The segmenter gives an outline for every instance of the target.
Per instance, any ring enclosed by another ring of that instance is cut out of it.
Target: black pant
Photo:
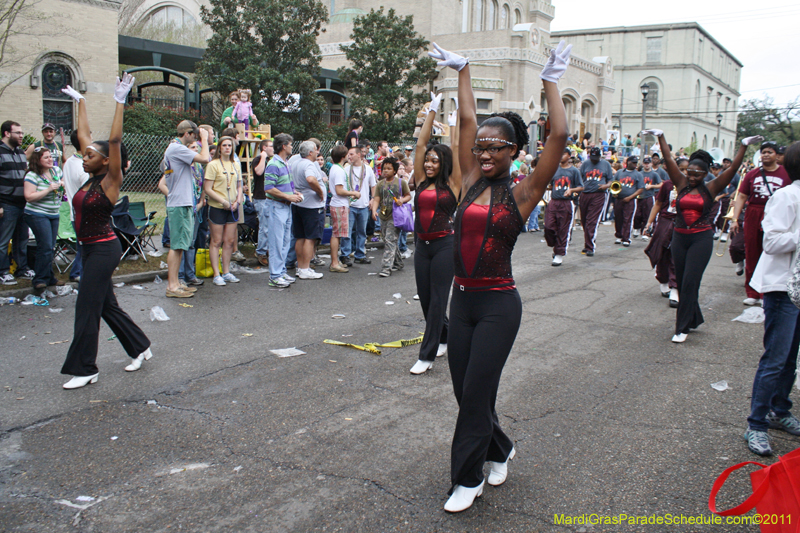
[[[679,296],[679,304],[676,316],[676,334],[687,333],[704,322],[703,316],[698,302],[699,290],[703,275],[713,252],[713,230],[710,229],[699,233],[685,234],[674,231],[670,248],[675,266],[675,271]]]
[[[430,361],[435,360],[439,344],[446,344],[448,337],[447,303],[454,276],[453,245],[453,234],[431,241],[427,241],[417,238],[414,257],[415,274],[417,289],[426,325],[423,341],[420,347],[419,360]]]
[[[450,333],[448,341],[448,357],[454,391],[459,407],[459,411],[451,451],[451,483],[469,487],[477,486],[484,480],[483,467],[485,461],[505,462],[513,447],[513,442],[502,432],[495,409],[496,398],[501,374],[520,326],[522,307],[519,293],[515,290],[454,291],[450,311]]]
[[[83,271],[79,285],[79,291],[76,303],[74,337],[61,373],[76,376],[88,376],[98,373],[96,362],[99,338],[100,318],[104,320],[115,334],[129,356],[135,358],[149,347],[151,343],[144,333],[119,306],[113,291],[112,275],[120,260],[121,250],[119,240],[115,239],[110,241],[82,245]]]

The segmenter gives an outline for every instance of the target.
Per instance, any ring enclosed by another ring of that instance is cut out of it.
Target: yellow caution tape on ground
[[[379,343],[365,343],[363,346],[354,344],[331,340],[324,340],[323,342],[327,344],[349,347],[379,355],[382,354],[378,347],[387,348],[400,348],[420,344],[423,339],[423,334],[418,337],[411,339],[405,339],[381,344]]]

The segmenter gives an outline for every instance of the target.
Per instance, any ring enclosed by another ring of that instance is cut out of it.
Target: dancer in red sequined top
[[[98,381],[98,368],[96,362],[101,317],[108,324],[132,360],[125,370],[134,371],[139,369],[143,361],[151,357],[150,342],[144,333],[120,307],[115,297],[111,277],[121,258],[121,246],[110,224],[112,210],[118,199],[123,179],[122,134],[124,103],[135,80],[127,72],[122,80],[117,79],[114,97],[117,103],[108,141],[92,142],[85,100],[81,94],[68,86],[62,91],[79,102],[78,137],[83,150],[83,169],[92,176],[73,197],[77,237],[81,247],[83,268],[75,310],[74,336],[61,372],[74,377],[62,386],[66,389],[76,389]]]
[[[541,76],[550,115],[551,130],[545,148],[533,173],[512,190],[510,172],[512,163],[528,140],[527,126],[520,116],[514,113],[495,114],[478,126],[468,59],[442,49],[434,44],[436,51],[431,53],[441,67],[451,67],[459,72],[459,133],[461,141],[458,156],[463,179],[459,204],[454,223],[454,249],[455,283],[451,304],[448,343],[449,364],[459,410],[451,453],[451,496],[444,507],[447,512],[458,512],[467,509],[482,492],[484,484],[484,462],[489,466],[488,484],[501,485],[507,477],[507,463],[515,453],[513,444],[500,427],[495,405],[500,376],[520,326],[522,306],[511,271],[511,254],[523,224],[541,199],[548,184],[558,168],[567,138],[566,113],[556,83],[566,70],[572,48],[562,43],[553,50]]]
[[[420,132],[416,147],[413,178],[416,184],[415,211],[415,250],[414,261],[417,290],[426,324],[423,340],[420,347],[418,360],[409,371],[413,374],[422,374],[431,368],[436,357],[446,354],[448,338],[447,304],[453,279],[453,221],[461,188],[461,172],[457,159],[453,157],[453,150],[458,150],[458,128],[451,128],[451,147],[429,141],[435,117],[441,104],[442,96],[431,93],[432,100],[428,114]]]

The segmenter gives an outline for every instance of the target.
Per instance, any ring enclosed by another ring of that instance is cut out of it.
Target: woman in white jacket
[[[792,181],[790,185],[775,192],[766,205],[762,227],[764,232],[763,251],[750,283],[751,287],[764,295],[763,302],[765,317],[764,351],[754,379],[748,428],[744,435],[750,450],[759,455],[772,455],[772,450],[767,432],[768,428],[783,430],[793,435],[800,435],[800,420],[790,413],[792,403],[789,397],[794,380],[800,343],[800,309],[793,304],[788,295],[788,284],[800,238],[800,142],[795,142],[785,151],[784,166]]]

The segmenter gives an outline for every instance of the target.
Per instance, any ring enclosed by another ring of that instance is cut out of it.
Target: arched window
[[[494,30],[496,27],[496,18],[498,9],[498,5],[496,0],[491,0],[488,7],[489,7],[488,14],[486,22],[486,30]]]
[[[484,15],[484,0],[475,0],[475,9],[473,17],[473,31],[480,31],[484,28],[482,24]]]
[[[708,142],[707,135],[704,135],[702,145],[701,149],[706,150],[708,149]]]
[[[509,24],[510,16],[510,9],[508,5],[504,3],[500,14],[499,29],[507,29]]]
[[[152,11],[148,16],[147,24],[152,26],[165,27],[180,28],[192,26],[196,24],[196,22],[192,15],[180,7],[176,6],[164,6]]]
[[[51,62],[44,65],[41,76],[43,112],[43,123],[53,123],[56,129],[61,128],[68,131],[73,129],[74,120],[74,108],[72,99],[60,91],[68,85],[74,85],[72,72],[67,66],[61,63]]]
[[[722,151],[725,152],[725,142],[723,139],[721,146]]]
[[[646,103],[647,110],[657,111],[658,107],[659,86],[655,82],[651,81],[647,83],[649,83],[650,88],[648,92]]]
[[[514,21],[515,19],[515,25],[517,24],[521,24],[522,22],[522,15],[519,9],[515,9],[515,16]]]

